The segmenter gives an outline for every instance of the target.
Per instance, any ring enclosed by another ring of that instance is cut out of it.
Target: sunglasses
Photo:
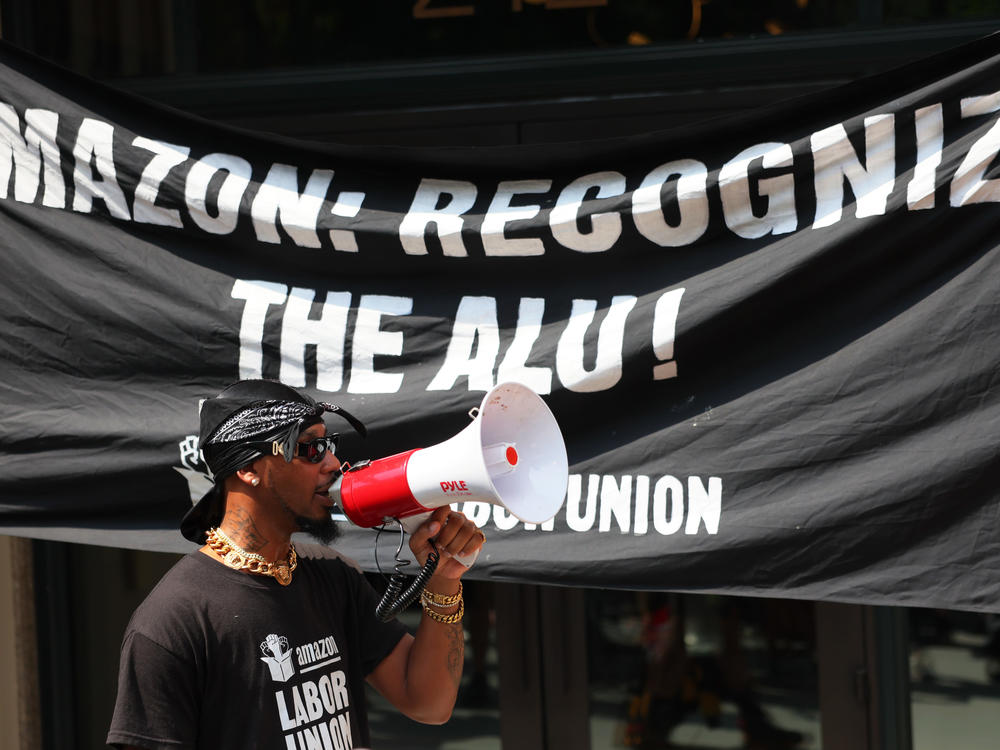
[[[327,436],[317,438],[307,442],[297,442],[295,449],[294,456],[304,458],[312,463],[317,463],[321,462],[328,451],[335,454],[339,435],[335,433]]]
[[[312,463],[320,463],[328,452],[336,453],[339,434],[335,433],[305,442],[296,442],[293,457],[301,457]],[[248,443],[247,445],[271,448],[274,455],[284,455],[279,442],[276,440],[271,442]]]

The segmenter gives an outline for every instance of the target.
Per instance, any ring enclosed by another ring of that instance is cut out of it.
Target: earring
[[[251,480],[251,484],[255,487],[259,485],[260,481],[259,477],[255,477]]]

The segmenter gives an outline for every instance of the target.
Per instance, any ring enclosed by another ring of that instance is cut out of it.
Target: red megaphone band
[[[357,526],[368,528],[380,525],[388,518],[401,518],[420,513],[432,512],[433,508],[426,508],[416,500],[407,481],[407,465],[411,456],[421,449],[414,449],[399,454],[350,466],[337,481],[331,491],[331,497],[338,503],[349,520]]]

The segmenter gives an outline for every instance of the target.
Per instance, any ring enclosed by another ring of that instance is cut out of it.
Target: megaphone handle
[[[419,526],[423,524],[432,514],[431,512],[427,512],[408,516],[400,519],[397,519],[404,531],[412,536]]]
[[[431,512],[409,515],[401,519],[397,519],[405,532],[411,535],[433,514]],[[475,550],[477,551],[469,555],[453,555],[452,557],[466,567],[471,568],[478,558],[480,550]]]

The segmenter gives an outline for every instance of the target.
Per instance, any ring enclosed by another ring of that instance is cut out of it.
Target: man
[[[319,403],[278,382],[254,380],[235,383],[202,405],[200,445],[216,484],[183,519],[182,534],[203,545],[169,571],[134,614],[123,640],[117,701],[107,743],[120,747],[224,750],[317,748],[341,750],[369,746],[363,680],[367,681],[404,714],[424,723],[443,723],[451,716],[463,665],[461,577],[467,569],[452,556],[474,554],[483,545],[484,535],[463,515],[440,507],[410,538],[410,547],[421,566],[434,548],[441,556],[420,600],[425,612],[414,637],[399,622],[382,623],[375,615],[376,595],[360,573],[327,547],[291,544],[292,533],[305,530],[327,543],[335,536],[328,490],[340,472],[333,436],[327,436],[322,413],[338,413],[363,434],[361,423],[336,405]]]

